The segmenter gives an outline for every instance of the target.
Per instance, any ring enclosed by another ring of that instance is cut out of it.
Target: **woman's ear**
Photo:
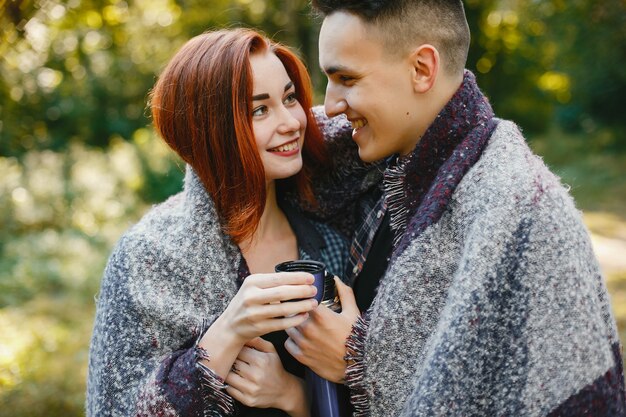
[[[435,83],[438,74],[440,63],[440,57],[438,51],[434,46],[427,44],[423,44],[418,47],[412,52],[410,56],[412,67],[412,80],[413,88],[416,93],[424,93],[429,91]]]

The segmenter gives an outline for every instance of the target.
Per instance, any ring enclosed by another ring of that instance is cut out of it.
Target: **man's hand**
[[[335,277],[335,281],[342,308],[342,313],[338,314],[323,306],[309,312],[309,318],[304,322],[296,327],[290,328],[286,330],[289,337],[285,343],[285,347],[290,354],[300,362],[311,369],[320,376],[330,381],[343,383],[345,377],[346,363],[344,359],[346,352],[345,343],[351,332],[352,327],[360,313],[358,309],[352,289]]]

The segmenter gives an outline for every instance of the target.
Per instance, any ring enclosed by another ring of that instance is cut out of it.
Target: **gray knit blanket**
[[[223,381],[199,360],[207,355],[196,343],[208,327],[225,309],[238,290],[244,278],[240,251],[222,231],[213,205],[197,175],[187,166],[184,191],[153,208],[135,225],[124,234],[112,252],[102,280],[90,350],[86,408],[86,416],[153,416],[192,417],[233,415],[239,412],[232,398],[226,393]],[[345,243],[336,232],[317,222],[300,222],[295,230],[301,257],[313,256],[326,263],[328,271],[339,275],[345,266]],[[300,229],[308,232],[301,237]],[[308,252],[302,248],[316,249]]]
[[[580,214],[559,181],[529,149],[515,124],[503,121],[498,126],[482,156],[457,187],[448,209],[437,223],[429,227],[392,262],[381,284],[366,321],[362,358],[364,371],[361,380],[352,385],[362,388],[366,401],[363,414],[375,416],[492,416],[613,415],[624,408],[623,378],[617,333],[604,283]]]
[[[358,320],[347,343],[349,364],[346,379],[357,416],[623,416],[626,408],[623,369],[618,336],[605,284],[580,212],[557,177],[533,154],[515,123],[494,119],[490,106],[478,88],[472,74],[467,70],[463,84],[412,153],[384,171],[384,188],[396,237],[392,257],[370,309]],[[351,185],[341,184],[346,193],[335,199],[329,194],[325,215],[353,198],[347,195]],[[344,141],[341,131],[350,131],[349,124],[336,119],[334,137]]]

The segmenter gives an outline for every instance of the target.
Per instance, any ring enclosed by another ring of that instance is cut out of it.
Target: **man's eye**
[[[261,116],[267,113],[267,108],[264,104],[263,106],[259,106],[253,109],[252,114],[253,117],[257,116]]]
[[[339,79],[342,83],[348,83],[352,81],[354,81],[354,77],[349,76],[345,75],[341,75],[340,74]]]

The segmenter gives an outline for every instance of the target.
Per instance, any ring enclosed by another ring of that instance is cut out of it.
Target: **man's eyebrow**
[[[251,96],[253,101],[262,100],[266,100],[270,98],[269,94],[265,93],[261,93],[261,94]],[[285,92],[292,88],[294,84],[292,81],[290,81],[285,85],[284,90]]]
[[[346,72],[350,70],[347,67],[339,65],[332,65],[334,66],[329,66],[322,69],[323,72],[330,76],[338,72]]]

